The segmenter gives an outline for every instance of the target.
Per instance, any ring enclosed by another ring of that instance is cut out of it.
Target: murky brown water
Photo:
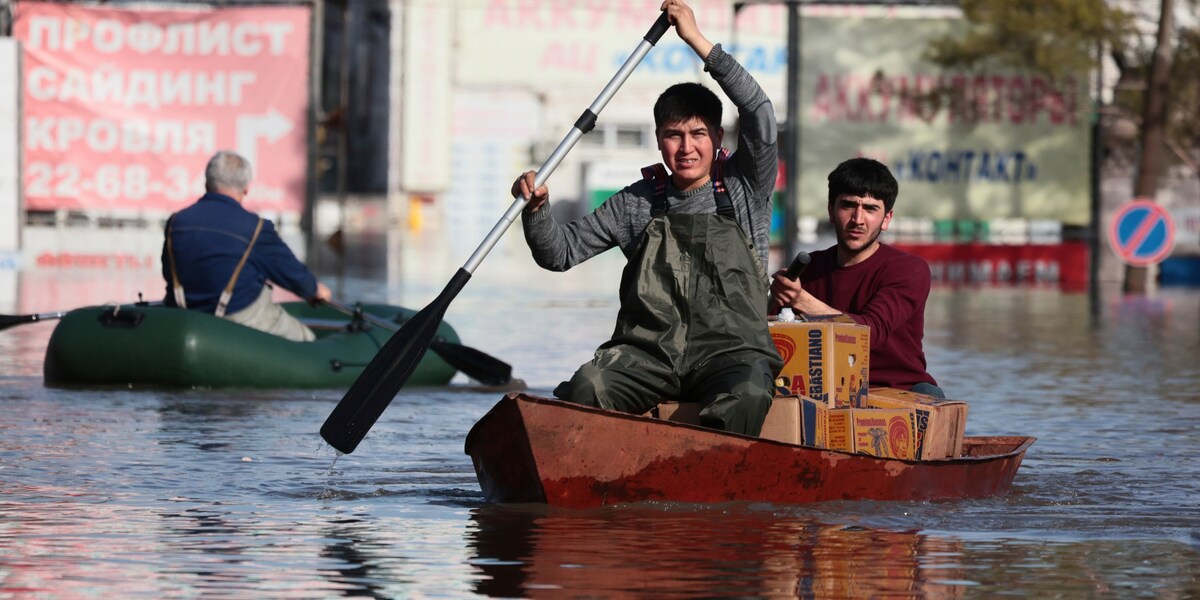
[[[500,396],[460,386],[402,392],[355,453],[335,459],[316,433],[341,391],[76,390],[43,388],[40,359],[53,324],[26,325],[0,333],[0,598],[145,597],[703,597],[1197,597],[1200,587],[1200,290],[1173,290],[1131,301],[1109,291],[1097,301],[1051,289],[935,289],[927,313],[927,349],[932,370],[951,396],[972,402],[967,434],[1030,434],[1038,437],[1006,497],[944,503],[735,504],[712,506],[652,504],[583,511],[484,505],[462,442],[466,431]],[[611,333],[619,264],[606,259],[567,274],[539,273],[518,246],[490,256],[447,315],[466,343],[508,360],[533,391],[547,393]],[[138,289],[160,291],[153,273],[123,277],[37,272],[18,277],[17,306],[0,306],[3,313],[40,312],[78,304],[133,300]],[[404,285],[361,278],[341,281],[341,297],[423,306],[461,263],[416,248],[400,269]]]

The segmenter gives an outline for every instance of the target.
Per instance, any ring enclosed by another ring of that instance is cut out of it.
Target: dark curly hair
[[[837,198],[843,194],[863,197],[868,196],[884,202],[885,211],[891,211],[898,196],[898,183],[885,164],[870,158],[859,157],[847,160],[838,165],[828,176],[828,202],[831,207]]]
[[[656,129],[668,124],[678,123],[698,116],[710,129],[717,130],[721,125],[723,107],[719,98],[711,91],[700,83],[686,82],[670,86],[658,97],[653,110]]]

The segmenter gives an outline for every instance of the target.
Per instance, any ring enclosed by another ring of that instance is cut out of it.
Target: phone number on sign
[[[28,167],[26,195],[30,197],[77,198],[95,196],[105,200],[119,200],[140,201],[149,198],[163,198],[172,202],[182,202],[198,196],[204,189],[203,175],[181,166],[172,166],[163,171],[159,179],[149,166],[138,164],[105,164],[98,166],[90,176],[77,165],[70,163],[51,164],[46,162],[31,162]]]

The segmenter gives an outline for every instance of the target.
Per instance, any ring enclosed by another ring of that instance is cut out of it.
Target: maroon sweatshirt
[[[836,246],[811,253],[812,261],[800,278],[803,288],[815,297],[870,328],[871,351],[869,368],[871,386],[907,389],[920,382],[937,383],[926,371],[927,366],[922,344],[925,306],[931,284],[931,271],[924,259],[882,243],[873,255],[861,263],[843,268],[836,267]]]

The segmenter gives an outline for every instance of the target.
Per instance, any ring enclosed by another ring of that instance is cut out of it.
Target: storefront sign
[[[1053,244],[1026,244],[1014,245],[933,243],[929,244],[915,244],[897,243],[896,247],[924,258],[930,264],[933,285],[1041,285],[1054,286],[1073,291],[1081,291],[1087,289],[1089,269],[1087,244],[1080,242],[1065,242]]]
[[[25,45],[24,90],[25,197],[27,210],[176,210],[203,193],[203,170],[208,158],[219,149],[235,150],[252,161],[255,177],[246,202],[251,209],[297,212],[303,208],[306,172],[306,129],[310,10],[308,6],[197,8],[126,8],[62,3],[22,2],[17,4],[13,34]]]

